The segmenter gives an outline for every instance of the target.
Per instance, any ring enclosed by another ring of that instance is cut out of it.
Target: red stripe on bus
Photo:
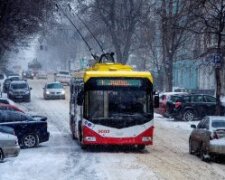
[[[103,145],[142,145],[152,145],[153,143],[153,134],[154,126],[152,126],[148,129],[141,133],[135,137],[120,137],[122,138],[114,137],[104,137],[100,135],[94,131],[85,126],[83,128],[83,144]],[[95,137],[96,139],[96,141],[84,141],[85,137]],[[151,137],[152,139],[152,141],[144,142],[142,140],[143,137]]]

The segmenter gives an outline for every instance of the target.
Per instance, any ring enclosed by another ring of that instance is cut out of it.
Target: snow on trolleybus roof
[[[97,77],[117,77],[130,78],[128,77],[137,78],[147,78],[152,84],[153,82],[153,78],[150,72],[144,71],[133,71],[133,69],[132,67],[128,65],[124,65],[117,63],[104,63],[106,64],[97,63],[92,67],[86,70],[84,74],[84,82],[87,82],[90,78]]]

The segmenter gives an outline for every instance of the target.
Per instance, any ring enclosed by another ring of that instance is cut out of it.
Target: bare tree
[[[170,91],[172,90],[173,80],[173,63],[175,62],[178,51],[186,42],[188,36],[187,32],[184,28],[180,28],[180,26],[186,27],[190,24],[191,20],[189,16],[188,9],[188,2],[185,0],[161,0],[161,6],[158,11],[160,16],[161,32],[162,53],[163,57],[163,60],[164,78],[165,91]]]
[[[194,22],[195,26],[189,27],[189,30],[198,34],[201,34],[210,35],[211,39],[212,40],[216,41],[216,54],[214,57],[215,69],[216,91],[216,113],[218,116],[221,112],[220,104],[221,104],[220,100],[221,92],[221,74],[225,71],[224,69],[224,65],[222,53],[222,48],[225,38],[224,40],[225,34],[225,0],[204,0],[200,1],[196,0],[190,0],[190,10],[195,20]]]
[[[125,1],[111,0],[95,0],[90,3],[84,7],[84,1],[80,1],[80,3],[83,3],[82,12],[88,12],[90,16],[91,21],[97,23],[98,25],[102,25],[101,28],[106,30],[103,32],[107,32],[108,40],[112,44],[117,56],[118,61],[125,64],[128,60],[130,52],[132,46],[132,42],[134,34],[139,24],[140,19],[147,16],[149,12],[149,9],[151,5],[148,0],[129,0]]]
[[[51,10],[53,6],[54,1],[44,0],[25,1],[17,0],[0,0],[0,63],[2,62],[2,58],[4,54],[5,51],[10,50],[11,50],[13,45],[15,45],[20,42],[20,45],[24,45],[21,43],[31,35],[39,30],[43,27],[43,22],[45,18],[47,10]]]

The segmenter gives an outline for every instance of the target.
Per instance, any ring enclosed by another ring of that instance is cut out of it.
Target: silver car
[[[70,85],[68,84],[70,84],[71,76],[69,71],[59,71],[55,76],[55,81],[58,81],[64,84]]]
[[[0,132],[0,161],[1,161],[5,158],[10,157],[14,157],[18,156],[19,152],[20,152],[20,148],[19,146],[17,137],[11,134],[5,133]]]
[[[192,128],[194,128],[190,136],[189,141],[189,150],[190,154],[198,154],[202,160],[210,160],[210,159],[219,155],[225,155],[225,117],[223,116],[207,116],[201,120],[197,126],[196,128],[196,125],[191,125]]]
[[[40,72],[38,72],[37,76],[36,74],[37,79],[48,79],[48,74],[46,72],[42,71]]]
[[[44,99],[65,99],[65,90],[63,85],[59,82],[51,82],[53,83],[48,83],[44,86],[43,91],[43,95]]]

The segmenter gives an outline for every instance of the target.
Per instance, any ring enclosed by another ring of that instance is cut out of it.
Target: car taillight
[[[218,139],[218,135],[217,134],[215,130],[214,133],[213,131],[210,137],[211,141],[213,139]]]
[[[180,107],[182,103],[181,102],[177,102],[176,101],[175,106],[176,109]]]

